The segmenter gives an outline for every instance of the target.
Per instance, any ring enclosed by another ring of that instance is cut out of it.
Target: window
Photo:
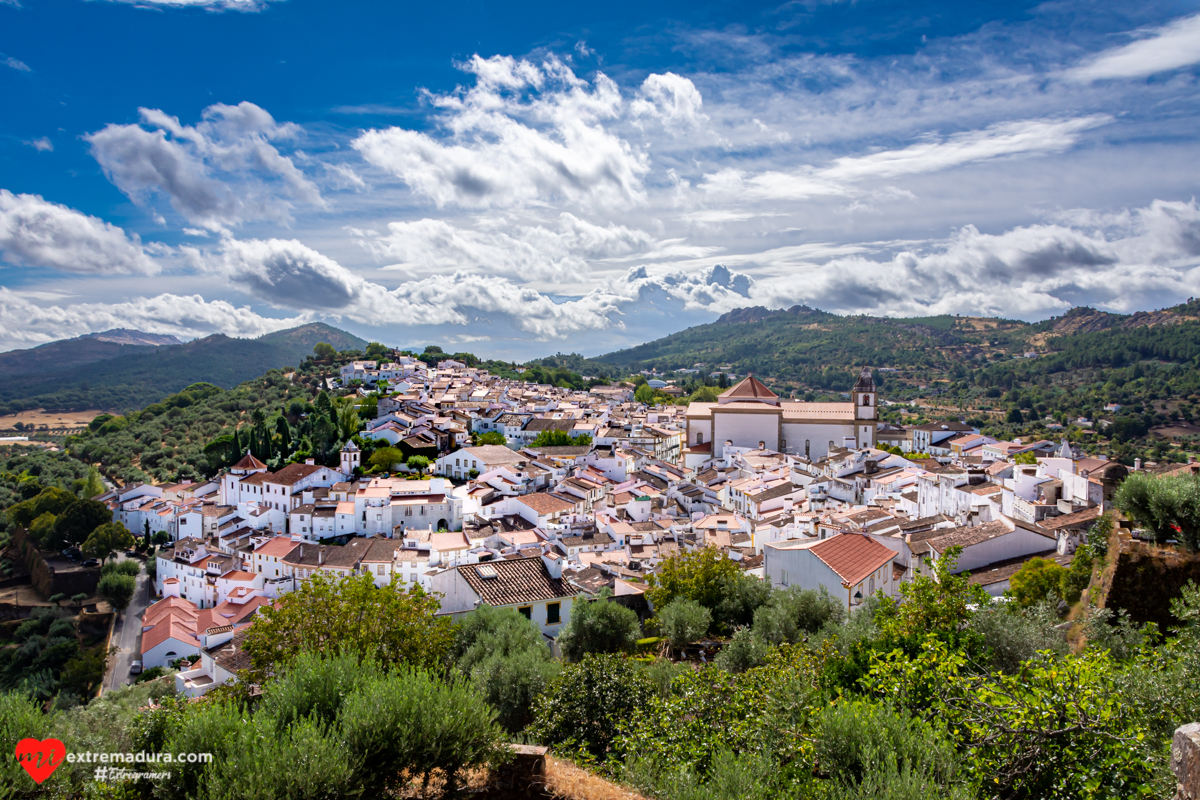
[[[531,619],[531,607],[526,606],[518,609],[518,612],[528,620]]]
[[[789,586],[789,578],[787,570],[781,572],[781,581],[783,586]]]
[[[870,406],[870,397],[866,395],[864,395],[862,404],[864,407],[869,406]]]
[[[703,442],[703,433],[697,433],[696,436],[696,444],[702,444]]]
[[[561,621],[560,614],[561,603],[551,603],[547,605],[547,624],[556,624]]]
[[[380,575],[384,575],[384,565],[380,563],[377,567],[377,574]]]

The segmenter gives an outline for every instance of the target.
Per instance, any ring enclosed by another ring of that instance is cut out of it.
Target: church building
[[[877,415],[877,394],[871,371],[864,367],[851,393],[851,401],[842,403],[812,403],[782,399],[751,375],[719,395],[717,403],[693,402],[687,408],[687,449],[690,455],[711,452],[711,457],[722,457],[726,446],[766,449],[805,457],[814,460],[821,458],[833,447],[874,447]]]

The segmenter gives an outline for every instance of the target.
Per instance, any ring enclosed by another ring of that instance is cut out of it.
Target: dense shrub
[[[577,663],[565,666],[536,702],[530,734],[542,743],[556,746],[565,752],[576,752],[588,758],[602,760],[608,755],[618,726],[637,710],[643,708],[655,693],[655,686],[638,664],[619,654],[587,654]]]
[[[533,703],[558,672],[560,666],[552,657],[537,626],[514,609],[497,609],[485,605],[466,615],[457,630],[452,655],[456,667],[471,679],[477,689],[497,712],[500,723],[509,731],[518,732],[532,720]]]
[[[611,590],[604,589],[595,600],[577,599],[572,605],[570,619],[560,632],[558,643],[564,656],[571,661],[577,661],[592,653],[618,653],[631,651],[641,635],[641,628],[635,612],[611,600]]]
[[[701,638],[708,630],[712,620],[712,614],[708,609],[691,599],[680,597],[674,600],[658,613],[659,628],[675,648],[681,648]]]

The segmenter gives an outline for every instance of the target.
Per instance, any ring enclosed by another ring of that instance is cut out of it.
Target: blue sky
[[[960,312],[1041,320],[1080,303],[1123,312],[1169,305],[1200,294],[1200,146],[1200,9],[1193,3],[957,3],[907,2],[434,4],[243,0],[111,1],[0,0],[0,314],[0,349],[22,347],[111,327],[131,327],[189,338],[217,332],[248,337],[317,318],[393,345],[432,343],[517,359],[568,350],[597,354],[710,320],[734,307],[806,304],[832,311],[902,316]]]

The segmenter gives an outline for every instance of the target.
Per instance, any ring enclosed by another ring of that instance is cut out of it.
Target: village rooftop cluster
[[[146,668],[191,662],[176,678],[179,691],[194,697],[232,680],[247,663],[240,643],[258,610],[317,574],[369,574],[379,586],[395,581],[438,594],[442,613],[458,618],[483,604],[515,609],[538,625],[551,649],[576,604],[606,590],[642,604],[647,578],[672,554],[711,547],[746,571],[779,587],[824,588],[851,611],[876,592],[895,597],[901,584],[931,568],[952,547],[962,548],[954,569],[999,597],[1022,564],[1036,556],[1068,565],[1084,531],[1108,508],[1127,467],[1101,457],[1087,457],[1064,441],[998,441],[959,421],[903,428],[878,421],[879,396],[870,370],[863,368],[847,402],[811,403],[781,398],[752,376],[723,391],[716,402],[650,407],[637,402],[625,384],[579,391],[504,379],[449,359],[432,366],[411,357],[391,362],[356,361],[343,367],[327,388],[363,392],[358,385],[386,383],[386,395],[360,436],[431,457],[431,476],[413,475],[401,463],[386,474],[363,475],[360,448],[347,441],[337,467],[295,462],[274,472],[249,454],[210,481],[126,486],[99,497],[131,531],[165,532],[172,544],[157,553],[156,601],[142,618],[142,660]],[[535,447],[537,436],[548,429],[592,438],[587,445]],[[507,445],[471,446],[472,434],[500,433]]]

